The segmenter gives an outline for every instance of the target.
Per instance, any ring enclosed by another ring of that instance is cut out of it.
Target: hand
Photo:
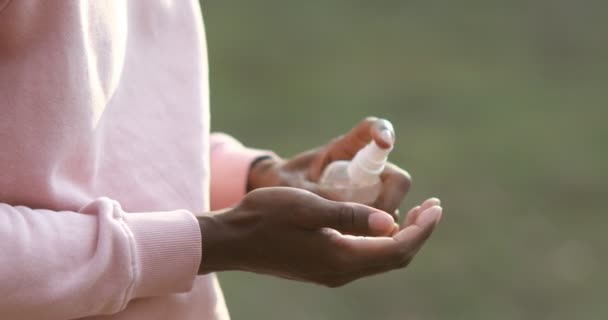
[[[437,199],[429,199],[422,206],[414,208],[407,217],[401,230],[396,229],[392,217],[386,213],[364,205],[330,201],[304,190],[292,188],[274,187],[252,191],[234,208],[199,217],[202,232],[203,258],[199,274],[228,270],[240,270],[272,275],[296,280],[316,283],[331,287],[341,286],[358,278],[407,266],[428,237],[440,219],[442,210]]]
[[[348,133],[319,148],[305,152],[286,161],[279,159],[270,159],[262,161],[255,165],[250,172],[248,183],[251,190],[262,187],[283,186],[293,187],[307,190],[332,200],[336,200],[332,195],[323,191],[317,183],[323,171],[328,164],[337,160],[350,160],[363,147],[373,139],[382,148],[389,148],[394,142],[394,130],[389,121],[370,117],[362,121]],[[372,206],[389,213],[396,219],[398,218],[398,208],[410,188],[411,182],[410,175],[404,170],[389,162],[380,177],[382,182],[382,190],[377,200]]]

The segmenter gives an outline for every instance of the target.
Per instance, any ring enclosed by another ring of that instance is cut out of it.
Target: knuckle
[[[348,204],[345,204],[341,206],[339,211],[337,217],[336,225],[340,227],[340,228],[349,229],[353,227],[355,223],[355,210],[353,206]]]
[[[290,189],[294,194],[292,198],[292,202],[300,204],[301,203],[308,203],[314,201],[314,194],[304,189]]]
[[[260,193],[259,190],[253,190],[245,195],[240,202],[239,205],[240,206],[244,208],[251,208],[256,206],[257,199],[256,201],[256,199]]]
[[[290,211],[300,213],[305,213],[309,211],[316,206],[319,199],[319,197],[315,195],[311,192],[306,190],[300,189],[294,189],[294,193],[291,199],[286,204],[287,208],[285,209],[290,209]]]

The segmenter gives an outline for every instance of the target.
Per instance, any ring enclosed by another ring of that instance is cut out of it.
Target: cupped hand
[[[430,199],[411,211],[401,227],[396,226],[391,216],[384,212],[364,205],[331,201],[301,189],[281,187],[259,189],[249,193],[237,206],[220,212],[199,217],[202,232],[203,256],[199,274],[228,270],[239,270],[272,275],[296,280],[316,283],[331,287],[340,286],[359,278],[407,266],[441,219],[442,210],[437,199]]]
[[[250,189],[265,187],[282,186],[293,187],[307,190],[331,200],[337,200],[332,194],[325,191],[318,184],[319,179],[326,166],[336,160],[351,160],[357,152],[373,139],[380,148],[390,148],[394,144],[395,136],[393,127],[387,120],[370,117],[363,120],[346,134],[337,138],[321,147],[304,152],[288,160],[273,158],[262,161],[255,165],[250,172],[248,183]],[[382,188],[379,198],[371,205],[390,214],[397,220],[398,215],[398,209],[409,189],[411,184],[410,175],[403,169],[391,163],[387,163],[384,170],[381,174]]]

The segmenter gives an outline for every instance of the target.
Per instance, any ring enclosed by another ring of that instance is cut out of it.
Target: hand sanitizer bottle
[[[380,175],[384,168],[387,161],[388,155],[392,149],[393,145],[386,149],[380,148],[373,140],[363,148],[359,150],[351,161],[336,161],[329,164],[322,174],[319,182],[322,189],[341,201],[355,202],[369,205],[375,202],[380,193],[382,184],[381,185]]]

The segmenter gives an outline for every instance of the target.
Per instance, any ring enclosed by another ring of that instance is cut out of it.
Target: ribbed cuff
[[[135,262],[136,282],[133,297],[144,297],[164,295],[171,293],[186,292],[192,289],[194,279],[197,274],[201,258],[201,234],[198,222],[193,214],[185,210],[165,212],[139,213],[125,214],[125,220],[134,237],[135,247]]]

